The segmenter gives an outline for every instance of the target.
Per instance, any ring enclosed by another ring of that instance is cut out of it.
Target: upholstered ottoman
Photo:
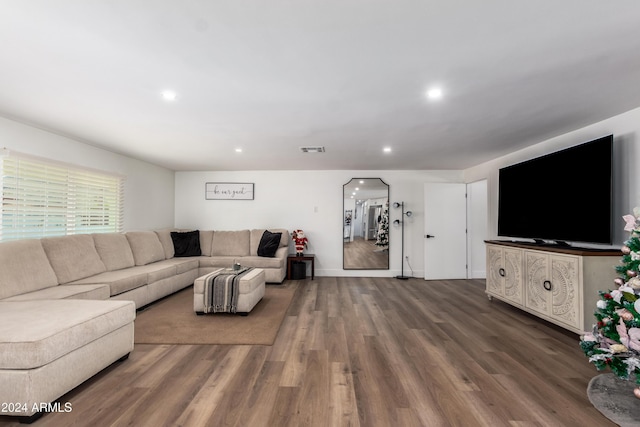
[[[119,359],[125,358],[133,349],[135,306],[132,301],[92,300],[62,300],[0,302],[0,401],[13,403],[2,415],[25,417],[37,416],[42,411],[47,411],[46,406]]]
[[[243,315],[247,315],[264,296],[265,292],[265,274],[263,270],[258,268],[254,268],[249,271],[240,277],[238,284],[237,313]],[[198,314],[204,314],[205,310],[205,284],[208,277],[218,275],[226,269],[218,269],[196,279],[194,283],[194,311]]]

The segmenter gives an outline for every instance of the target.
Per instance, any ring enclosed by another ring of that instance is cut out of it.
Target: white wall
[[[125,193],[124,226],[125,230],[139,230],[172,227],[174,222],[174,172],[170,170],[94,147],[78,141],[0,117],[0,143],[3,148],[54,160],[119,174],[126,176]]]
[[[390,186],[390,203],[404,201],[406,209],[412,210],[414,215],[405,222],[405,251],[416,277],[423,277],[424,263],[423,223],[424,199],[423,183],[428,182],[462,182],[462,171],[329,171],[244,171],[176,172],[175,189],[175,227],[227,230],[258,228],[268,228],[303,229],[309,241],[308,253],[316,253],[316,274],[327,276],[370,276],[391,277],[400,274],[401,260],[400,229],[390,224],[390,270],[342,270],[343,185],[353,178],[380,178]],[[226,201],[205,200],[204,190],[206,182],[255,182],[255,199],[251,201],[230,200]],[[390,208],[390,223],[401,215],[399,210]],[[405,274],[411,273],[405,267]]]
[[[622,215],[631,212],[634,206],[640,205],[640,191],[638,170],[640,163],[640,151],[637,147],[640,133],[640,107],[633,110],[569,133],[544,141],[538,144],[465,170],[464,175],[466,182],[472,182],[484,179],[488,179],[488,238],[497,238],[498,180],[498,172],[500,168],[568,147],[593,140],[610,134],[614,134],[614,204],[613,208],[614,222],[613,246],[619,246],[628,238],[628,234],[623,231],[624,224],[621,219]],[[589,215],[589,201],[585,200],[583,206],[576,206],[576,215]],[[567,226],[570,226],[570,218],[566,218]]]

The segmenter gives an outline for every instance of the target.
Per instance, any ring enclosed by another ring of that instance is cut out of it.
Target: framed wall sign
[[[207,182],[205,185],[205,200],[254,200],[254,183],[239,183],[217,182]]]

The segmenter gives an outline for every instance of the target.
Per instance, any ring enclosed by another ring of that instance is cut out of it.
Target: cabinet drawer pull
[[[550,281],[549,280],[545,280],[543,283],[544,290],[551,291],[552,287],[552,285]]]
[[[500,268],[499,270],[499,274],[501,277],[505,277],[505,272],[504,268]]]

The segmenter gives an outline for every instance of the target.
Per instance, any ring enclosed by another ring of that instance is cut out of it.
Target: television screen
[[[611,212],[612,208],[612,163],[613,135],[602,138],[527,161],[500,169],[499,182],[498,236],[503,236],[541,240],[553,240],[559,242],[582,242],[602,244],[611,244],[612,236]]]

